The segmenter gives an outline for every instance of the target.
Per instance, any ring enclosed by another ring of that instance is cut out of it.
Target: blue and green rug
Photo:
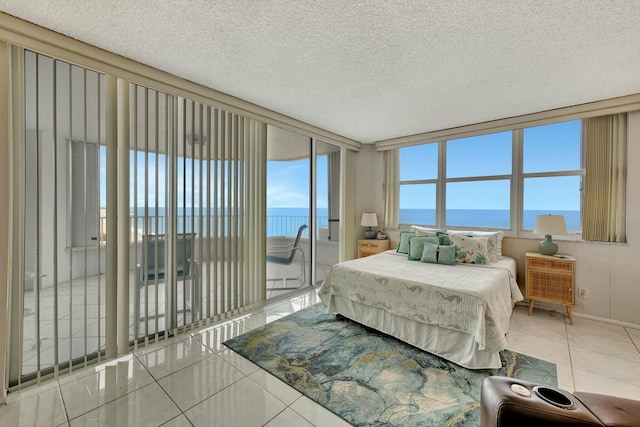
[[[478,426],[480,394],[483,378],[493,375],[507,376],[557,387],[556,368],[554,364],[507,350],[501,352],[502,368],[491,370],[469,370],[342,317],[328,314],[323,304],[317,304],[225,342],[224,344],[302,393],[356,426],[396,425],[401,426]]]

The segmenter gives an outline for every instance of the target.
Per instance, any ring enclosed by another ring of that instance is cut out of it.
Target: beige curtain
[[[584,189],[583,224],[582,240],[612,242],[626,242],[625,217],[626,159],[627,117],[625,113],[586,119],[586,160],[585,164],[586,170]]]
[[[399,227],[399,148],[384,151],[385,175],[385,200],[384,223],[384,227],[387,229],[395,229]]]

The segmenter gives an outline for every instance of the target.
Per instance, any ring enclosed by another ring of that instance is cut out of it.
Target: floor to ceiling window
[[[267,140],[267,219],[266,225],[267,245],[267,298],[273,298],[301,288],[311,283],[311,261],[312,257],[311,230],[311,138],[268,125]]]
[[[268,156],[267,169],[267,298],[274,298],[306,287],[321,284],[329,268],[339,260],[340,230],[340,174],[341,152],[337,146],[275,127],[268,126],[267,149]]]
[[[337,263],[339,259],[340,213],[340,147],[321,141],[317,141],[315,146],[316,154],[315,172],[316,228],[316,235],[314,257],[315,263],[314,267],[315,275],[312,282],[319,286],[323,281],[331,266]]]
[[[12,386],[90,364],[106,356],[110,343],[118,342],[118,353],[234,314],[265,299],[264,249],[266,205],[263,185],[266,177],[266,124],[181,97],[174,96],[122,80],[117,81],[92,70],[14,47],[12,80],[19,123],[15,124],[15,201],[20,218],[14,231],[14,246],[19,266],[13,277],[12,323],[19,326],[11,331],[10,382]],[[127,121],[109,122],[106,117],[111,105]],[[108,192],[110,182],[119,184],[117,194]],[[118,149],[118,156],[109,158],[109,147]],[[116,326],[108,330],[110,318]],[[108,295],[118,296],[107,302]],[[105,129],[111,125],[109,138]]]
[[[57,369],[85,363],[88,359],[100,357],[104,349],[105,284],[103,276],[106,244],[104,230],[100,224],[101,207],[99,196],[105,170],[104,145],[105,100],[104,75],[30,51],[15,50],[15,59],[22,64],[24,73],[14,76],[14,88],[24,89],[23,143],[16,147],[21,160],[19,180],[24,189],[22,200],[24,218],[18,230],[22,261],[22,291],[14,294],[20,308],[12,311],[13,320],[21,326],[12,337],[11,382],[32,378]]]

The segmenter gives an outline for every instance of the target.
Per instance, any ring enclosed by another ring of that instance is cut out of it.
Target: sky
[[[305,208],[309,207],[310,189],[310,159],[291,161],[270,161],[267,165],[267,208]],[[165,155],[159,155],[158,181],[158,200],[155,199],[156,188],[155,183],[155,153],[149,153],[146,159],[144,152],[137,152],[137,194],[134,195],[134,186],[130,187],[130,204],[134,206],[134,197],[137,196],[137,206],[143,208],[145,196],[145,183],[148,187],[148,204],[152,207],[156,205],[162,207],[166,205],[164,188],[165,176]],[[184,165],[182,159],[178,163],[178,204],[182,207],[185,196],[187,200],[187,205],[191,205],[192,196],[194,201],[194,206],[199,206],[200,197],[199,184],[199,165],[197,161],[194,172],[196,184],[192,193],[191,172],[191,161],[186,159],[187,179],[183,180],[184,172]],[[322,155],[317,157],[317,180],[316,185],[317,207],[323,209],[328,208],[328,186],[327,155]],[[100,157],[100,169],[99,173],[101,186],[100,202],[102,207],[106,206],[106,149],[101,146]],[[134,175],[135,154],[132,152],[130,157],[131,175]],[[207,191],[206,180],[203,179],[203,199],[205,205]],[[150,173],[145,182],[145,161]],[[206,177],[206,168],[203,173]]]
[[[447,154],[446,174],[448,178],[495,175],[510,175],[512,171],[512,132],[504,132],[449,141],[446,146]],[[580,169],[580,121],[567,122],[524,129],[524,173]],[[310,159],[292,161],[269,161],[267,168],[267,208],[305,208],[309,206],[310,190]],[[524,210],[580,210],[579,176],[564,177],[524,178]],[[510,183],[508,179],[484,181],[447,183],[446,202],[448,209],[480,209],[503,210],[509,209]],[[400,180],[436,179],[438,164],[437,143],[401,148]],[[435,184],[401,185],[400,209],[434,209],[436,199]],[[319,156],[317,160],[318,171],[317,182],[318,208],[327,208],[327,156]],[[191,204],[191,166],[188,160],[186,186],[182,183],[183,165],[179,161],[179,205],[183,204],[182,200],[186,195],[187,205]],[[137,206],[144,206],[144,153],[138,153],[138,183]],[[164,156],[160,155],[159,206],[164,206]],[[101,154],[101,205],[106,206],[104,159],[106,155],[103,148]],[[155,177],[152,173],[149,177],[149,205],[155,205]],[[151,153],[148,159],[150,169],[154,171],[155,159]],[[196,207],[199,202],[199,190],[196,184],[194,197]],[[130,160],[133,169],[134,159],[133,152]],[[130,196],[132,204],[134,195],[132,187]]]
[[[524,150],[523,173],[531,173],[580,169],[580,120],[525,129],[524,134]],[[500,175],[510,175],[512,171],[512,131],[448,141],[446,146],[447,154],[446,174],[448,178]],[[580,210],[580,177],[561,177],[525,178],[524,191],[524,210]],[[508,179],[483,181],[447,183],[446,202],[448,209],[509,209],[510,183]],[[437,179],[437,143],[400,149],[401,162],[400,181]],[[435,184],[401,186],[401,209],[434,209],[436,200]]]

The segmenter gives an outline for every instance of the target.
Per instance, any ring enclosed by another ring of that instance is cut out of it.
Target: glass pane
[[[13,330],[22,341],[22,346],[17,345],[12,347],[10,379],[15,385],[21,376],[23,382],[53,373],[55,364],[79,366],[96,357],[104,348],[105,283],[103,274],[105,246],[100,244],[99,224],[102,207],[99,195],[102,176],[98,171],[104,163],[100,156],[104,142],[105,114],[104,75],[32,52],[24,51],[24,145],[20,146],[24,163],[16,165],[16,172],[24,170],[24,189],[18,196],[24,204],[24,240],[22,301],[16,294],[14,301],[22,303],[22,313],[18,310],[12,313]]]
[[[309,237],[311,195],[310,190],[311,171],[310,138],[272,126],[268,126],[267,135],[267,244],[267,298],[275,298],[291,290],[296,290],[311,282],[311,247]],[[301,229],[302,233],[299,240],[295,239]]]
[[[581,229],[581,216],[580,212],[581,202],[580,192],[581,184],[581,176],[566,176],[564,177],[553,177],[529,178],[524,180],[524,187],[523,204],[524,208],[523,229],[528,230],[533,230],[537,216],[541,214],[555,214],[564,215],[566,226],[569,232],[579,232]]]
[[[419,225],[435,225],[436,220],[435,216],[436,198],[436,184],[413,184],[411,185],[400,185],[400,191],[399,204],[400,208],[399,217],[399,223],[410,225],[414,224]]]
[[[438,164],[438,143],[431,143],[412,147],[400,148],[400,181],[436,179],[438,174],[437,166]]]
[[[523,171],[527,173],[572,170],[580,169],[581,147],[581,121],[572,121],[524,129]]]
[[[510,228],[510,180],[491,180],[489,181],[479,181],[448,183],[446,190],[446,226],[462,226],[496,228]]]
[[[331,266],[339,262],[339,245],[340,173],[340,148],[330,144],[318,141],[317,145],[316,166],[316,218],[317,224],[316,261],[315,267],[316,275],[316,284],[322,283]]]
[[[447,141],[447,178],[453,178],[512,174],[512,132],[509,131]]]

